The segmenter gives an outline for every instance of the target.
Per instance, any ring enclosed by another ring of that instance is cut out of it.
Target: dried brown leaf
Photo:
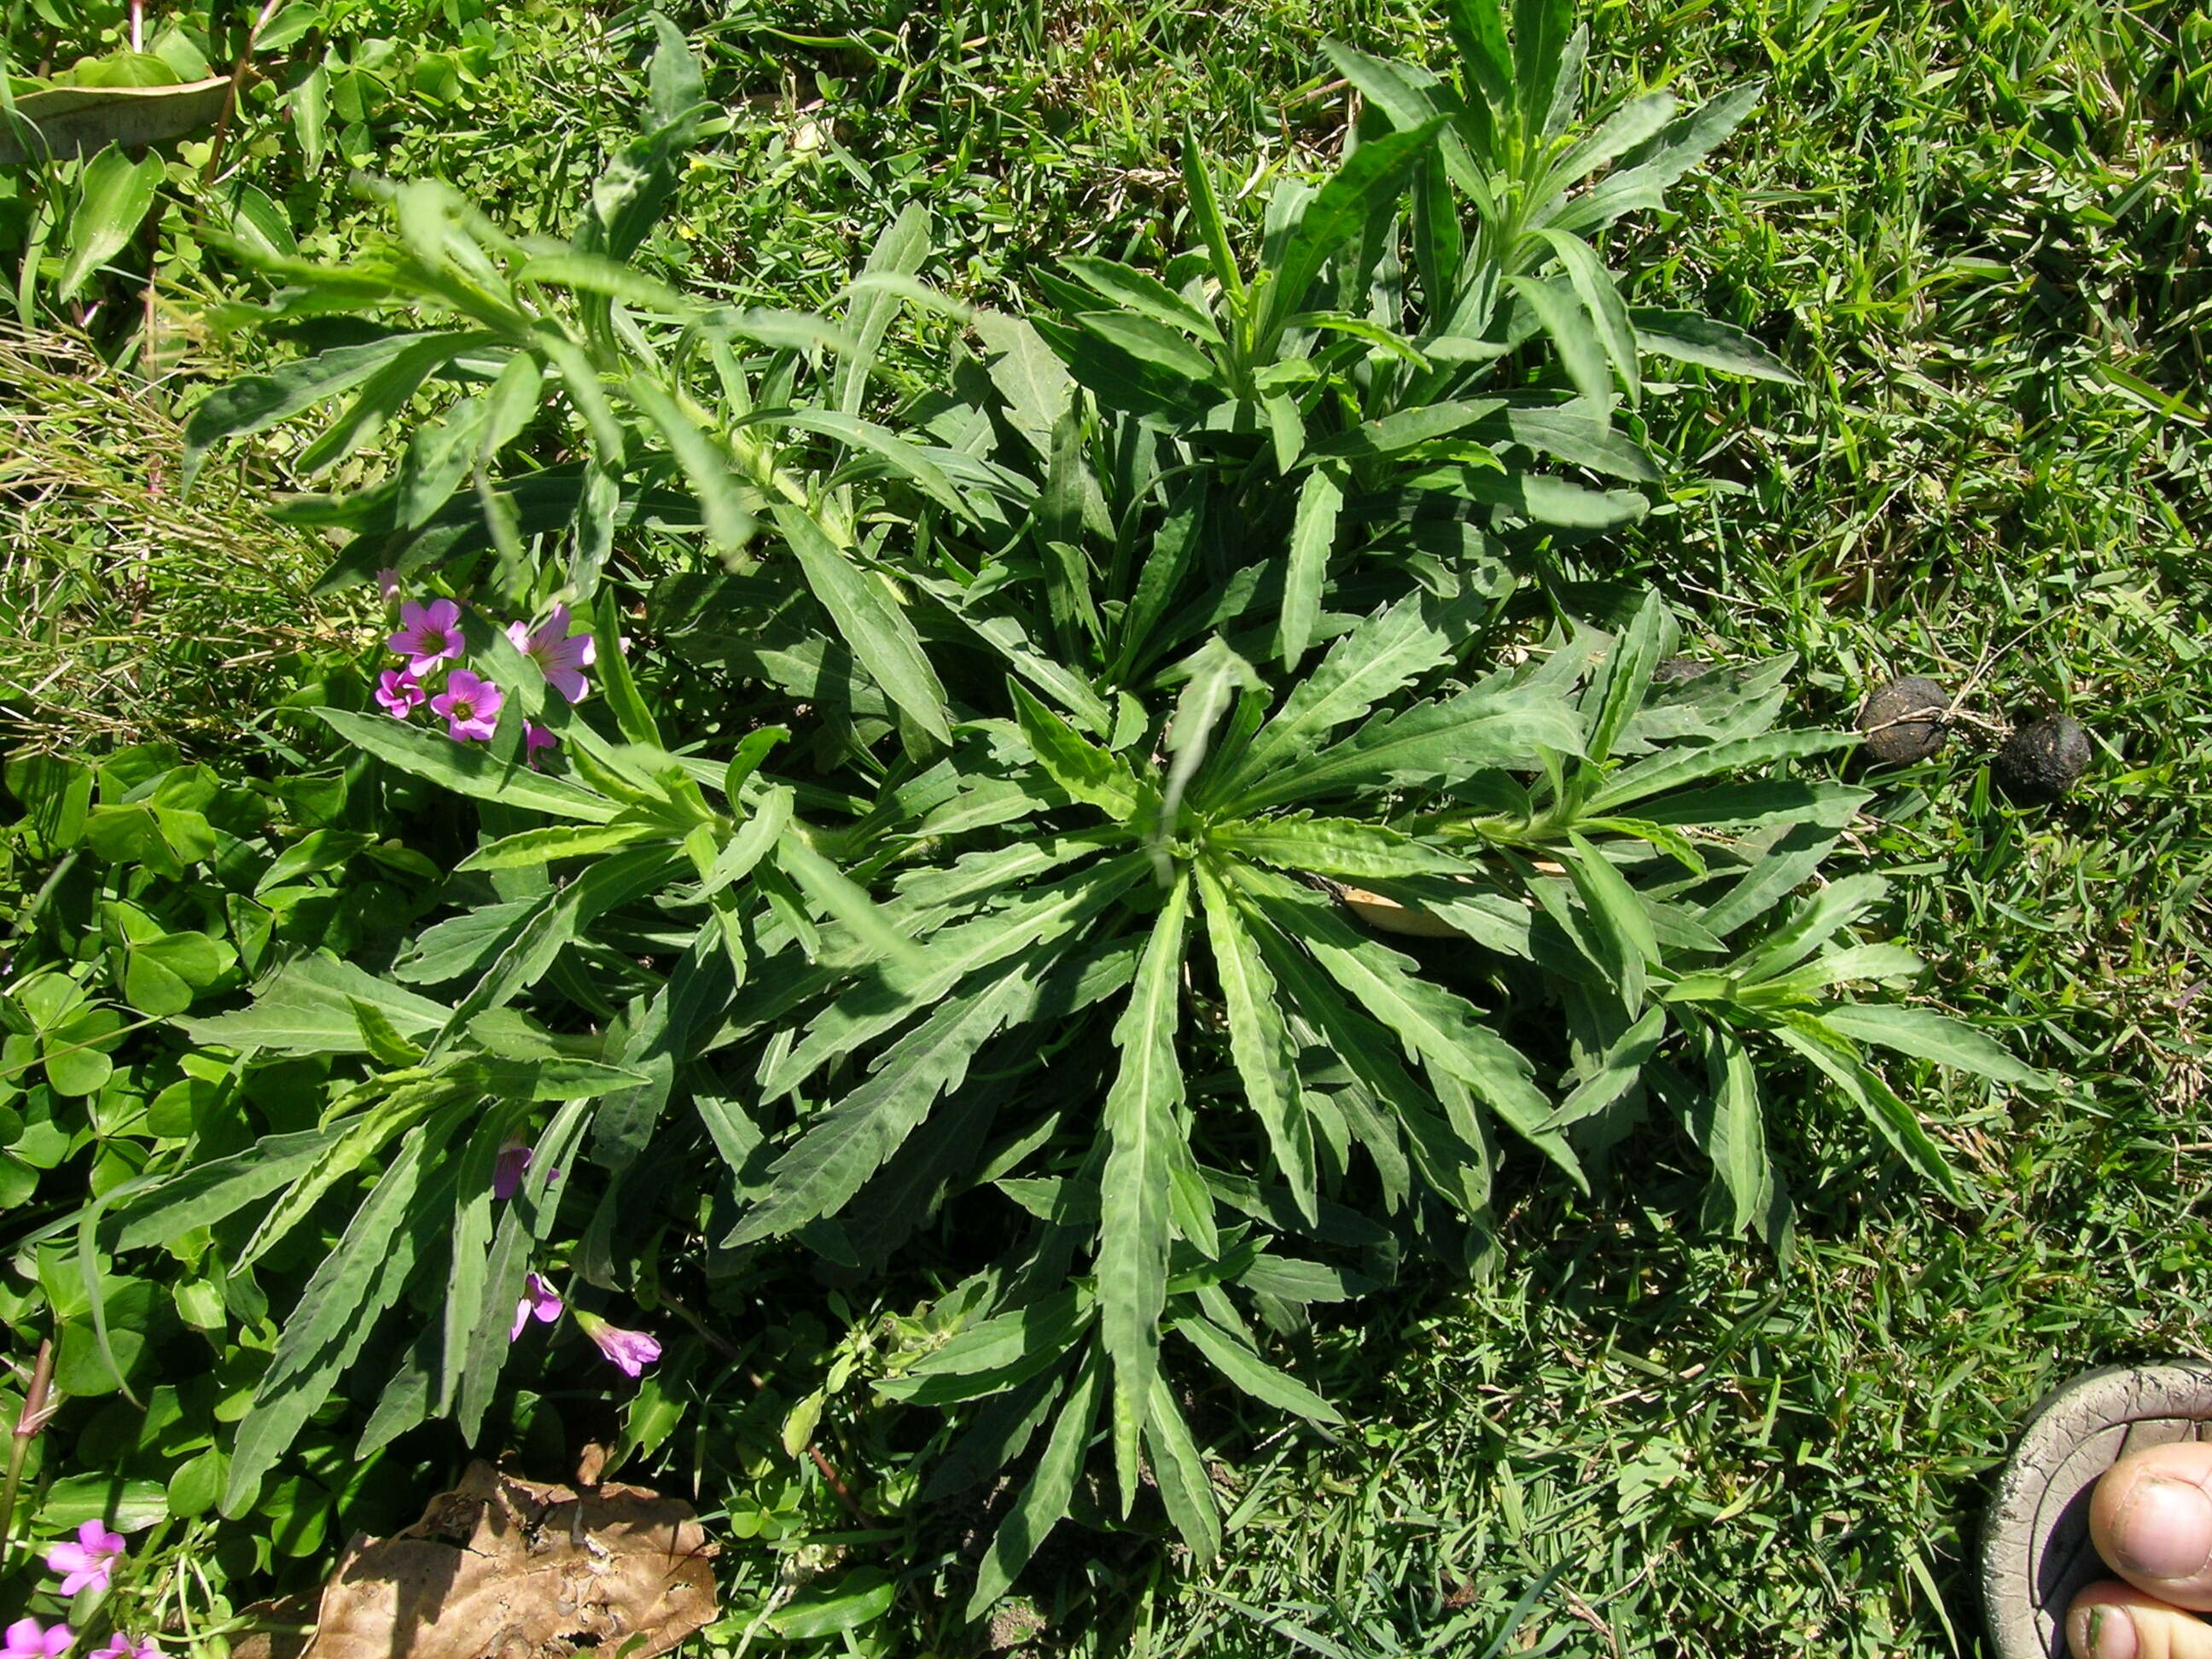
[[[689,1505],[638,1487],[610,1484],[580,1498],[569,1487],[521,1480],[478,1462],[454,1490],[434,1498],[418,1522],[389,1540],[354,1539],[322,1593],[317,1631],[301,1659],[564,1659],[585,1648],[607,1659],[656,1659],[715,1618],[719,1610],[709,1560],[715,1553]]]

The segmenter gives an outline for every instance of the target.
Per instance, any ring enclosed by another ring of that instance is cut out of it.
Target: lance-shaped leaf
[[[942,1406],[1011,1389],[1058,1364],[1076,1346],[1096,1320],[1096,1301],[1087,1291],[1077,1286],[967,1327],[905,1372],[876,1384],[878,1394],[908,1403]]]
[[[1066,1517],[1096,1419],[1102,1368],[1095,1363],[1085,1367],[1060,1414],[1032,1476],[1000,1526],[981,1565],[966,1610],[969,1618],[977,1617],[1004,1595],[1054,1526]]]
[[[977,1049],[1036,999],[1033,969],[1005,974],[971,994],[941,1004],[930,1018],[890,1050],[872,1076],[819,1118],[774,1165],[768,1188],[722,1242],[726,1248],[793,1232],[821,1216],[833,1214],[891,1157],[944,1094],[958,1088]]]
[[[1963,1023],[1925,1009],[1883,1004],[1848,1003],[1832,1006],[1820,1011],[1820,1018],[1830,1030],[1906,1054],[1984,1076],[1998,1082],[2033,1088],[2048,1087],[2051,1079],[2020,1060],[1991,1039]]]
[[[972,521],[976,516],[951,480],[920,447],[884,428],[856,416],[830,410],[793,410],[777,415],[775,423],[793,429],[809,431],[836,438],[848,447],[873,454],[890,469],[911,481],[924,495],[961,520]]]
[[[267,373],[234,380],[204,398],[186,422],[184,477],[187,489],[208,449],[223,441],[258,432],[366,380],[397,357],[423,342],[445,337],[430,332],[395,333],[356,345],[337,347]]]
[[[1637,483],[1658,483],[1662,475],[1650,452],[1627,434],[1594,417],[1585,404],[1569,403],[1510,406],[1471,434],[1487,442],[1505,439],[1575,465]]]
[[[1310,673],[1299,680],[1279,712],[1261,728],[1224,775],[1209,781],[1208,799],[1222,796],[1267,775],[1285,758],[1309,750],[1329,732],[1364,715],[1376,703],[1455,659],[1483,607],[1471,594],[1442,603],[1418,591],[1377,611],[1335,641]]]
[[[1571,708],[1558,697],[1519,688],[1469,690],[1455,696],[1376,714],[1352,736],[1305,758],[1289,760],[1220,806],[1221,811],[1237,815],[1334,793],[1389,784],[1456,783],[1492,768],[1535,768],[1540,750],[1579,753],[1582,728]]]
[[[1016,673],[1057,701],[1091,732],[1103,736],[1115,723],[1112,711],[1081,672],[1068,666],[1037,646],[1022,618],[1014,616],[984,614],[956,584],[910,572],[908,578],[916,587],[938,599],[954,617],[1005,658]]]
[[[1912,1110],[1865,1061],[1856,1045],[1811,1014],[1786,1010],[1774,1034],[1832,1080],[1898,1153],[1954,1201],[1966,1202],[1966,1185]]]
[[[1636,331],[1613,277],[1592,248],[1580,238],[1553,228],[1537,232],[1558,258],[1633,407],[1640,404],[1642,387]]]
[[[1133,853],[1091,866],[1058,882],[1038,886],[997,909],[942,930],[925,945],[920,963],[890,962],[824,1008],[788,1056],[767,1066],[762,1084],[763,1103],[773,1101],[800,1084],[823,1065],[897,1026],[919,1009],[933,1006],[972,972],[1006,959],[1032,945],[1046,944],[1067,935],[1117,901],[1149,868],[1142,854]],[[802,981],[797,997],[770,994],[745,1012],[745,1024],[776,1018],[803,1001],[807,990],[828,981]]]
[[[1073,318],[1077,325],[1140,362],[1201,386],[1218,386],[1221,375],[1213,362],[1181,331],[1149,316],[1123,311],[1081,313]]]
[[[1300,489],[1284,575],[1284,594],[1279,627],[1279,653],[1285,670],[1294,670],[1307,647],[1317,623],[1330,552],[1334,545],[1344,495],[1342,478],[1334,466],[1318,465],[1307,472]]]
[[[1220,1553],[1221,1523],[1204,1460],[1164,1377],[1154,1376],[1144,1440],[1164,1504],[1186,1545],[1200,1563],[1209,1561]]]
[[[1420,975],[1413,961],[1355,932],[1325,898],[1279,878],[1245,866],[1237,872],[1238,884],[1286,936],[1300,940],[1323,969],[1372,1017],[1397,1036],[1406,1052],[1460,1081],[1502,1120],[1579,1178],[1579,1167],[1562,1141],[1542,1126],[1551,1104],[1531,1080],[1532,1066],[1527,1059],[1491,1029],[1473,1005]]]
[[[1724,373],[1790,386],[1802,385],[1802,380],[1754,337],[1735,326],[1693,312],[1638,308],[1628,313],[1641,350]]]
[[[1145,790],[1126,760],[1084,738],[1018,684],[1010,684],[1018,722],[1038,763],[1057,786],[1075,799],[1097,807],[1119,823],[1134,818]]]
[[[1632,1016],[1642,1006],[1647,967],[1662,960],[1651,917],[1641,896],[1596,847],[1575,831],[1568,836],[1571,856],[1565,860],[1569,876],[1601,937],[1607,943],[1610,970]]]
[[[1758,1078],[1752,1057],[1739,1036],[1723,1027],[1711,1027],[1705,1036],[1707,1085],[1693,1102],[1688,1115],[1690,1134],[1713,1164],[1715,1181],[1728,1200],[1730,1230],[1739,1232],[1766,1214],[1774,1194],[1774,1176],[1766,1148]]]
[[[1193,1345],[1224,1377],[1255,1400],[1320,1424],[1335,1425],[1345,1421],[1340,1413],[1320,1395],[1261,1359],[1257,1353],[1205,1317],[1194,1316],[1176,1320],[1173,1328]]]
[[[777,866],[799,884],[825,913],[843,925],[848,936],[872,956],[886,957],[915,966],[921,963],[921,952],[911,939],[891,921],[867,892],[820,853],[794,827],[787,827],[776,840]]]
[[[1814,820],[1779,823],[1773,833],[1752,842],[1746,849],[1752,861],[1733,886],[1707,904],[1698,919],[1705,928],[1723,937],[1765,915],[1800,888],[1827,857],[1839,838],[1839,823]]]
[[[1531,524],[1576,529],[1605,530],[1636,521],[1649,510],[1650,503],[1638,493],[1624,490],[1594,491],[1550,474],[1461,469],[1455,489],[1455,493],[1479,502],[1502,507]]]
[[[451,1015],[447,1006],[380,981],[357,967],[328,957],[306,956],[286,964],[261,985],[255,1000],[246,1008],[204,1019],[179,1022],[194,1043],[247,1051],[266,1048],[289,1053],[363,1053],[368,1050],[356,1011],[356,1001],[371,1005],[405,1038],[424,1037],[441,1027]]]
[[[1261,1122],[1282,1177],[1308,1221],[1317,1220],[1319,1193],[1310,1122],[1302,1097],[1296,1047],[1277,997],[1276,986],[1249,935],[1244,915],[1206,860],[1196,866],[1196,875],[1225,1007],[1232,1059],[1244,1087],[1247,1103]]]
[[[1860,740],[1854,732],[1778,732],[1705,745],[1676,744],[1612,775],[1585,802],[1586,810],[1592,814],[1613,814],[1624,807],[1703,778],[1768,764],[1778,760],[1804,757],[1846,747]],[[1661,813],[1647,811],[1635,815],[1664,821]]]
[[[223,1509],[234,1516],[251,1503],[264,1474],[274,1466],[368,1341],[380,1315],[398,1300],[424,1246],[442,1236],[450,1217],[452,1176],[425,1180],[438,1137],[428,1135],[405,1141],[338,1242],[311,1277],[281,1334],[273,1357],[236,1435]]]
[[[1534,276],[1512,276],[1507,280],[1553,341],[1570,380],[1596,411],[1603,411],[1613,388],[1606,352],[1599,336],[1596,321],[1571,289]]]
[[[340,1122],[313,1129],[265,1137],[239,1153],[190,1166],[149,1191],[131,1196],[112,1246],[118,1251],[164,1243],[199,1227],[210,1227],[288,1185],[318,1163],[349,1126]]]
[[[1117,262],[1090,256],[1070,256],[1061,260],[1061,267],[1093,290],[1116,303],[1170,325],[1185,329],[1213,343],[1220,343],[1220,336],[1212,319],[1203,310],[1149,274]]]
[[[1101,1219],[1096,1267],[1102,1340],[1112,1368],[1114,1443],[1125,1515],[1135,1499],[1141,1434],[1158,1364],[1159,1322],[1164,1305],[1170,1241],[1170,1167],[1182,1132],[1176,1114],[1185,1088],[1176,1043],[1190,879],[1177,877],[1158,913],[1124,1013],[1114,1029],[1121,1061],[1102,1110],[1107,1154],[1100,1188]]]
[[[912,623],[871,575],[836,547],[806,511],[787,503],[774,508],[775,520],[801,565],[809,586],[831,614],[842,638],[887,695],[925,732],[949,745],[951,736],[944,689],[924,653]]]
[[[1656,1052],[1667,1030],[1667,1012],[1662,1006],[1648,1009],[1599,1059],[1596,1066],[1540,1126],[1547,1131],[1562,1128],[1595,1115],[1615,1103],[1639,1080],[1645,1063]]]
[[[1660,132],[1626,158],[1624,166],[1568,204],[1553,222],[1562,229],[1584,235],[1631,211],[1663,209],[1665,191],[1725,139],[1757,104],[1764,85],[1755,82],[1731,89],[1669,122]]]
[[[663,846],[646,846],[619,852],[597,860],[576,880],[547,891],[452,1012],[428,1047],[434,1055],[451,1047],[477,1014],[501,1006],[544,975],[560,951],[575,939],[591,920],[660,886],[673,876],[680,860]]]
[[[1549,177],[1557,188],[1567,188],[1656,136],[1675,115],[1679,103],[1673,94],[1662,91],[1634,98],[1614,110],[1551,166]]]
[[[1328,260],[1359,234],[1377,206],[1397,194],[1413,167],[1430,151],[1443,121],[1440,117],[1409,131],[1390,133],[1360,145],[1308,202],[1282,243],[1265,299],[1266,322],[1259,331],[1261,343],[1271,348],[1291,313],[1305,309],[1309,290]]]
[[[556,1222],[561,1206],[550,1189],[570,1162],[592,1113],[590,1103],[579,1101],[564,1106],[538,1138],[521,1187],[504,1206],[486,1266],[483,1313],[459,1358],[461,1378],[457,1421],[471,1442],[496,1391],[499,1376],[511,1347],[511,1315],[536,1249]]]
[[[866,398],[867,381],[901,299],[896,288],[855,284],[848,302],[847,325],[854,340],[854,349],[841,360],[832,389],[836,408],[846,415],[857,416]],[[863,275],[912,277],[931,252],[930,216],[927,209],[915,202],[907,206],[878,240],[864,267]]]
[[[389,718],[323,707],[313,711],[355,746],[457,793],[555,816],[602,823],[614,818],[619,809],[615,802],[562,779],[537,773],[518,760],[502,762],[481,745],[460,742]]]
[[[1747,985],[1783,975],[1805,959],[1840,929],[1846,927],[1886,895],[1888,883],[1880,875],[1866,872],[1828,884],[1799,903],[1786,921],[1737,963],[1735,970]]]
[[[1297,816],[1216,823],[1208,832],[1212,846],[1279,868],[1353,879],[1387,879],[1431,874],[1466,874],[1478,867],[1449,851],[1416,840],[1385,826],[1355,818]]]
[[[659,433],[697,499],[712,546],[719,552],[726,553],[740,549],[752,534],[754,520],[744,487],[734,468],[731,456],[718,437],[710,434],[652,376],[640,372],[624,384],[624,393]],[[573,389],[574,383],[564,374],[562,380]]]

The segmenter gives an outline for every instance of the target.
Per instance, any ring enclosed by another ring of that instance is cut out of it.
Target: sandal
[[[2098,1478],[2125,1455],[2157,1444],[2212,1437],[2212,1367],[2173,1365],[2106,1367],[2082,1373],[2054,1389],[2033,1409],[1999,1477],[1984,1522],[1980,1574],[1985,1625],[1996,1659],[2066,1659],[2064,1616],[2072,1599],[2090,1583],[2115,1576],[2095,1553],[2087,1525],[2091,1495]]]

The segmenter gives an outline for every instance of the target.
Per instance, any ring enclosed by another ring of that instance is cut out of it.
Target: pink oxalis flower
[[[126,1546],[123,1535],[106,1530],[98,1520],[88,1520],[78,1528],[77,1541],[56,1544],[47,1553],[44,1560],[49,1569],[64,1574],[59,1593],[70,1597],[88,1585],[104,1593],[109,1586],[115,1561],[124,1554]]]
[[[526,757],[532,768],[536,769],[538,752],[558,745],[560,740],[549,728],[535,721],[525,723]]]
[[[161,1650],[151,1639],[134,1644],[125,1632],[118,1630],[105,1645],[94,1650],[90,1659],[163,1659]]]
[[[539,1274],[533,1271],[526,1275],[524,1295],[519,1300],[510,1334],[511,1342],[518,1339],[530,1319],[533,1317],[541,1322],[550,1323],[560,1318],[564,1308],[562,1300]]]
[[[417,601],[407,601],[401,609],[400,629],[388,638],[388,647],[396,654],[407,659],[409,671],[418,677],[434,672],[442,661],[460,657],[465,648],[459,607],[453,599],[440,598],[426,605]]]
[[[396,719],[405,720],[425,702],[426,694],[410,670],[386,670],[380,677],[374,700]]]
[[[448,720],[450,735],[457,740],[489,739],[493,734],[504,696],[498,686],[464,669],[450,672],[443,692],[430,700],[432,711]]]
[[[3,1644],[0,1644],[0,1659],[58,1659],[74,1642],[74,1632],[66,1623],[42,1628],[36,1620],[26,1616],[6,1627]]]
[[[547,620],[532,631],[519,621],[510,623],[507,631],[514,647],[536,662],[545,679],[571,703],[582,700],[589,687],[582,670],[595,662],[595,644],[590,634],[570,635],[573,617],[566,605],[556,605]]]
[[[396,602],[399,596],[399,574],[396,568],[386,567],[376,570],[374,579],[380,595],[387,604]]]
[[[650,1334],[615,1327],[595,1316],[580,1311],[575,1316],[576,1322],[594,1342],[605,1356],[631,1378],[640,1377],[644,1366],[661,1358],[662,1346]]]

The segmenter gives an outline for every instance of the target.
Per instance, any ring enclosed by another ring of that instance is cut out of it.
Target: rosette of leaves
[[[1364,104],[1342,164],[1318,185],[1288,178],[1273,187],[1257,259],[1247,267],[1224,226],[1208,162],[1187,140],[1182,170],[1202,251],[1172,262],[1165,279],[1100,258],[1077,258],[1041,277],[1056,314],[980,325],[1008,420],[1049,462],[1034,576],[1055,612],[1072,608],[1063,587],[1101,585],[1114,599],[1130,552],[1127,521],[1071,487],[1067,455],[1091,445],[1099,475],[1143,467],[1146,446],[1127,429],[1170,436],[1178,453],[1161,471],[1196,456],[1245,546],[1280,555],[1278,629],[1286,665],[1311,642],[1334,557],[1361,526],[1455,516],[1482,532],[1455,546],[1422,545],[1419,559],[1494,569],[1499,538],[1580,540],[1638,517],[1662,469],[1638,434],[1646,354],[1763,380],[1796,379],[1753,337],[1709,317],[1626,306],[1599,249],[1604,232],[1626,213],[1663,208],[1665,190],[1723,141],[1755,104],[1757,87],[1739,88],[1685,112],[1665,91],[1619,101],[1580,123],[1585,35],[1562,0],[1520,0],[1510,10],[1494,0],[1456,0],[1446,9],[1459,70],[1455,80],[1328,42],[1328,52]],[[1061,382],[1070,376],[1091,396],[1097,423],[1065,427]],[[1133,665],[1064,631],[1112,673]]]
[[[1765,1147],[1759,1081],[1775,1050],[1808,1060],[1919,1170],[1955,1192],[1942,1152],[1868,1058],[1869,1043],[2021,1084],[2035,1078],[1989,1039],[1930,1012],[1845,999],[1841,988],[1911,980],[1916,958],[1849,932],[1881,894],[1879,878],[1851,876],[1799,899],[1864,795],[1827,781],[1759,773],[1850,744],[1850,733],[1775,731],[1786,660],[1653,687],[1673,628],[1656,598],[1620,637],[1578,629],[1526,668],[1467,674],[1474,604],[1413,593],[1357,622],[1279,699],[1218,639],[1188,657],[1173,703],[1097,739],[1017,685],[1013,719],[970,723],[988,753],[894,791],[912,817],[884,829],[908,848],[882,913],[920,951],[857,970],[821,956],[751,976],[726,1026],[751,1074],[720,1060],[721,1090],[792,1114],[792,1127],[739,1172],[735,1248],[796,1236],[837,1260],[878,1260],[951,1192],[989,1180],[1031,1221],[983,1277],[954,1294],[960,1333],[883,1387],[893,1397],[941,1405],[988,1401],[951,1461],[959,1477],[981,1477],[1050,1425],[1039,1468],[1000,1532],[976,1591],[978,1606],[1001,1591],[1066,1505],[1083,1447],[1108,1431],[1126,1511],[1147,1468],[1187,1542],[1210,1551],[1218,1528],[1194,1439],[1165,1379],[1172,1354],[1274,1406],[1335,1421],[1327,1403],[1265,1360],[1257,1329],[1300,1300],[1346,1294],[1343,1244],[1375,1235],[1357,1216],[1374,1205],[1423,1231],[1481,1224],[1501,1124],[1580,1182],[1584,1164],[1656,1097],[1713,1161],[1716,1219],[1764,1227],[1782,1204]],[[1362,927],[1337,900],[1338,883],[1390,895],[1455,928],[1466,942],[1456,987]]]

